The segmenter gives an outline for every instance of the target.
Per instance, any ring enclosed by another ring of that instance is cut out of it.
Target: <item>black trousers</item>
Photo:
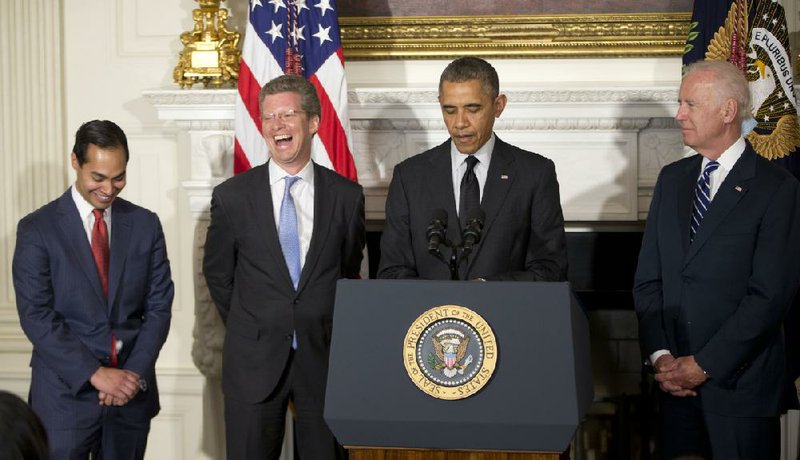
[[[236,395],[225,395],[226,450],[228,459],[256,460],[273,459],[277,460],[280,456],[284,436],[286,412],[290,399],[295,409],[295,433],[297,456],[301,460],[336,460],[346,458],[346,452],[337,442],[323,418],[324,394],[314,394],[313,386],[295,363],[293,352],[275,391],[264,401],[254,404],[237,399]]]
[[[731,417],[702,411],[700,396],[679,398],[661,392],[661,436],[662,458],[671,459],[694,456],[709,459],[763,459],[780,459],[780,424],[779,417]]]

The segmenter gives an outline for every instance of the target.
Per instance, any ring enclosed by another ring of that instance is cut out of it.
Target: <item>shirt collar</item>
[[[287,176],[291,176],[287,172],[278,166],[275,162],[269,161],[268,163],[270,183],[270,186],[274,186],[278,182],[283,180]],[[310,159],[306,164],[294,177],[299,177],[304,181],[313,184],[314,174],[313,162]]]
[[[87,201],[85,199],[80,193],[77,189],[74,183],[71,187],[71,196],[78,210],[80,218],[85,221],[92,213],[95,207]],[[110,221],[111,215],[112,204],[106,208],[107,212],[104,214],[104,218]]]
[[[738,140],[722,153],[718,159],[716,160],[725,171],[730,171],[743,153],[746,147],[746,143],[743,137],[739,137]],[[710,161],[708,158],[703,157],[701,168],[702,171]]]
[[[489,140],[472,155],[479,160],[480,164],[488,167],[491,158],[495,143],[496,137],[493,132]],[[451,147],[450,151],[452,167],[454,172],[465,160],[468,155],[459,152],[454,143],[451,140]]]

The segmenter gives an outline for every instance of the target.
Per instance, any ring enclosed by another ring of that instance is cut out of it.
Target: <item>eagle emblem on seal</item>
[[[458,374],[463,374],[473,360],[472,354],[465,357],[467,353],[470,337],[460,330],[453,328],[445,328],[435,333],[432,340],[435,357],[430,355],[429,360],[435,369],[441,371],[446,377],[451,378]]]

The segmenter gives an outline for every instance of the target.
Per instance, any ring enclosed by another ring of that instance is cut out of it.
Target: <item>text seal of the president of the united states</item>
[[[430,309],[421,314],[409,327],[403,343],[403,356],[405,367],[409,377],[419,389],[431,396],[441,399],[450,400],[462,399],[473,395],[486,385],[494,373],[498,355],[497,343],[490,325],[477,313],[463,306],[449,305],[441,305]]]

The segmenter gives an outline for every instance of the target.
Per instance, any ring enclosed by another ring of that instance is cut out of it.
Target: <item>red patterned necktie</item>
[[[92,232],[91,243],[92,254],[95,262],[102,289],[105,297],[108,298],[108,274],[110,257],[108,231],[106,223],[103,216],[104,210],[94,208],[93,212],[95,220]],[[110,360],[111,367],[117,367],[118,364],[116,338],[112,333],[111,341]]]
[[[95,220],[92,233],[91,241],[92,253],[96,266],[104,296],[108,298],[108,283],[109,257],[109,243],[107,226],[103,217],[104,210],[94,208],[93,212]]]

